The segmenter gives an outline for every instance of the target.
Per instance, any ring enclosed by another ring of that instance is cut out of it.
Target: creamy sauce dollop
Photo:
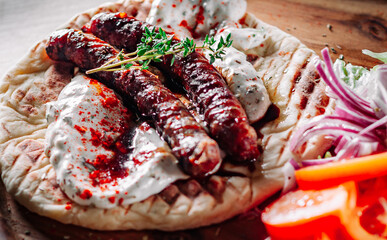
[[[230,89],[241,103],[245,110],[251,124],[261,119],[265,114],[271,103],[269,96],[261,78],[259,76],[253,65],[247,60],[247,55],[244,53],[251,54],[258,58],[264,54],[266,48],[270,41],[266,36],[264,29],[243,28],[237,23],[228,23],[227,25],[219,30],[215,36],[217,41],[216,46],[222,36],[224,40],[231,32],[231,38],[233,42],[232,46],[224,50],[225,54],[223,59],[216,59],[213,64],[219,71],[225,79]],[[206,58],[210,60],[209,51],[204,51]]]
[[[253,55],[257,57],[264,57],[268,48],[272,42],[271,38],[266,34],[266,30],[262,27],[257,29],[258,28],[248,28],[242,27],[242,25],[236,22],[228,21],[224,21],[221,26],[217,31],[216,36],[222,36],[225,38],[229,34],[231,34],[233,42],[232,46],[236,49],[244,53],[245,54],[249,54]]]
[[[219,25],[224,21],[237,21],[243,17],[246,11],[247,5],[246,0],[188,0],[184,1],[178,0],[154,0],[150,12],[146,21],[151,24],[159,26],[166,30],[175,32],[177,36],[181,38],[188,37],[198,38],[203,37]]]
[[[145,123],[137,125],[131,120],[131,115],[113,91],[97,81],[78,74],[61,92],[56,102],[49,103],[47,107],[47,119],[50,124],[47,130],[45,152],[54,168],[57,176],[57,181],[61,188],[68,197],[80,205],[93,206],[100,208],[112,208],[119,205],[126,205],[143,200],[150,196],[160,192],[169,185],[179,179],[184,179],[188,177],[179,169],[177,160],[172,154],[167,144],[160,138],[155,130]]]
[[[245,0],[230,1],[213,0],[191,0],[187,1],[173,0],[157,0],[153,2],[147,21],[174,33],[181,39],[188,37],[197,39],[197,42],[200,46],[200,39],[209,34],[215,34],[216,39],[219,41],[220,37],[226,38],[230,32],[233,42],[232,47],[226,49],[223,60],[217,59],[213,64],[219,71],[225,79],[230,89],[242,104],[251,123],[256,122],[262,118],[271,104],[268,93],[263,83],[253,65],[247,59],[246,53],[256,58],[264,55],[271,41],[264,29],[244,28],[238,22],[245,14],[247,5]],[[209,59],[209,52],[204,51],[204,55]]]

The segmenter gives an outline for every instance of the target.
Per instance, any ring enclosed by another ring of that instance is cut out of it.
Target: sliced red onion
[[[300,168],[300,166],[294,158],[293,158],[289,160],[289,162],[293,167],[295,170],[301,169]]]
[[[339,141],[338,142],[335,146],[336,146],[334,150],[334,152],[336,155],[343,149],[344,149],[347,144],[351,139],[349,137],[345,136],[341,136]]]
[[[352,140],[347,142],[337,154],[336,157],[338,159],[348,159],[356,157],[358,157],[359,153],[358,155],[361,146],[360,141],[358,138],[356,138]]]
[[[330,90],[337,96],[335,97],[343,101],[343,103],[346,107],[352,111],[357,112],[361,114],[368,114],[372,116],[374,114],[371,112],[367,112],[368,109],[363,109],[363,112],[361,109],[359,105],[353,103],[353,101],[349,100],[341,91],[337,89],[334,83],[330,81],[325,72],[320,62],[316,67],[320,75],[320,76],[326,83],[330,88]]]
[[[365,126],[367,126],[373,123],[379,119],[375,117],[372,117],[366,116],[353,111],[352,111],[345,106],[340,102],[336,104],[335,110],[335,114],[349,120],[350,119],[354,120],[356,119],[357,124]]]
[[[291,147],[291,151],[296,152],[296,150],[300,147],[311,138],[314,136],[319,135],[323,135],[327,136],[336,137],[336,138],[342,135],[345,135],[353,137],[358,137],[359,131],[348,128],[339,127],[331,126],[319,126],[312,129],[306,131],[302,137],[297,144]],[[369,137],[361,136],[362,141],[368,142],[372,142],[376,140]]]
[[[364,129],[358,134],[363,135],[381,126],[382,126],[386,127],[387,121],[387,114],[386,116],[382,118],[370,125]]]
[[[355,93],[347,86],[341,83],[338,79],[335,73],[333,68],[333,64],[329,55],[329,51],[327,47],[322,50],[322,55],[326,65],[332,81],[324,81],[328,84],[336,86],[332,89],[336,89],[336,92],[339,92],[342,96],[340,99],[345,102],[346,102],[356,109],[360,111],[364,111],[365,114],[374,115],[374,113],[370,105],[370,103]],[[363,105],[362,109],[359,105]]]
[[[325,71],[321,61],[317,63],[316,68],[322,79],[327,85],[337,101],[334,115],[330,116],[319,116],[315,117],[308,123],[299,128],[290,141],[290,150],[295,153],[304,144],[310,139],[317,135],[323,135],[332,137],[334,139],[333,143],[335,156],[330,158],[322,159],[314,159],[301,161],[303,167],[307,166],[323,164],[332,161],[336,161],[340,159],[348,159],[387,150],[387,65],[377,66],[376,89],[367,92],[374,94],[371,103],[351,90],[344,82],[339,80],[334,71],[332,62],[329,56],[329,52],[326,47],[322,52],[327,71]]]
[[[326,135],[335,137],[339,137],[343,135],[350,135],[356,138],[360,132],[365,128],[361,127],[351,120],[346,119],[339,116],[317,116],[308,123],[301,127],[293,136],[290,142],[290,149],[293,153],[306,142],[311,138],[317,135]],[[378,137],[371,134],[366,133],[361,137],[365,141],[379,141]]]

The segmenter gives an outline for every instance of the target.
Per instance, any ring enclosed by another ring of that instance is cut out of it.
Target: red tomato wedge
[[[348,236],[350,236],[350,239],[361,240],[377,240],[386,239],[386,225],[380,222],[378,219],[379,216],[382,216],[379,208],[375,211],[374,207],[377,205],[373,205],[368,208],[364,209],[360,208],[355,208],[349,215],[342,219],[343,229]],[[369,208],[372,212],[366,212]],[[366,220],[366,222],[363,221]]]
[[[298,190],[284,195],[265,209],[262,215],[262,220],[273,240],[276,239],[329,239],[329,236],[337,236],[337,230],[342,226],[341,219],[345,216],[349,215],[349,211],[355,207],[356,201],[356,187],[353,181],[332,188],[321,190]],[[314,236],[320,236],[319,238]]]
[[[387,176],[381,177],[364,181],[358,183],[358,192],[357,207],[352,211],[350,215],[343,219],[342,222],[348,234],[354,239],[387,239]]]
[[[300,189],[321,189],[338,185],[344,182],[351,181],[359,181],[377,177],[387,175],[387,152],[379,153],[380,154],[371,155],[354,159],[344,160],[327,164],[307,167],[297,170],[295,174],[298,185]]]
[[[387,175],[385,176],[371,179],[358,182],[357,183],[357,190],[358,194],[357,199],[357,206],[360,207],[365,207],[373,204],[376,202],[380,202],[378,201],[382,198],[386,198],[387,200]]]

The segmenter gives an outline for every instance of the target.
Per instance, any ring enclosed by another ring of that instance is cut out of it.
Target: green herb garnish
[[[185,57],[192,53],[197,49],[203,49],[208,50],[212,53],[209,54],[211,64],[215,62],[216,59],[222,59],[222,56],[225,54],[224,49],[232,45],[231,34],[229,34],[226,38],[220,37],[217,46],[215,46],[216,40],[212,37],[206,36],[202,46],[197,46],[192,39],[187,38],[177,43],[172,44],[175,35],[167,35],[161,27],[157,33],[154,26],[151,31],[149,28],[145,27],[145,32],[140,42],[137,46],[137,50],[131,53],[125,54],[121,51],[117,56],[104,64],[100,67],[88,71],[85,73],[89,74],[101,71],[114,71],[135,68],[147,69],[151,61],[156,62],[162,62],[161,57],[167,55],[172,55],[171,65],[173,65],[177,53],[183,52],[183,56]]]

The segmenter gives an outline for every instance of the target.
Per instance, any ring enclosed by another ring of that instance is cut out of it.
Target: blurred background
[[[57,0],[0,0],[0,77],[22,57],[31,48],[38,42],[62,25],[71,19],[76,14],[97,6],[103,4],[107,0],[67,0],[63,1]]]
[[[372,66],[376,64],[375,60],[362,55],[360,50],[365,48],[375,51],[387,51],[387,0],[326,0],[322,1],[306,0],[248,0],[248,11],[254,13],[258,18],[283,30],[297,37],[309,47],[318,52],[327,45],[338,58],[342,53],[346,60],[358,65]],[[0,77],[25,54],[28,49],[78,13],[108,1],[105,0],[68,0],[64,1],[54,0],[0,0]]]

